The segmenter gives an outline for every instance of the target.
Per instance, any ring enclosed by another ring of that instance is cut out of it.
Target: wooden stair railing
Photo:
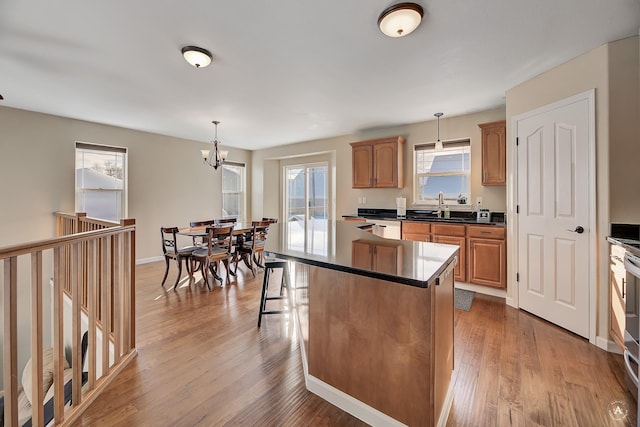
[[[20,318],[30,317],[31,327],[32,381],[33,402],[42,402],[44,397],[42,386],[43,364],[43,289],[50,284],[42,269],[51,261],[53,312],[54,396],[64,396],[64,368],[65,340],[64,295],[68,295],[71,300],[71,329],[72,402],[66,410],[64,399],[54,399],[54,425],[69,425],[93,402],[113,379],[137,355],[135,342],[135,220],[123,220],[122,224],[85,232],[63,235],[53,239],[0,248],[0,261],[3,267],[2,286],[4,300],[3,304],[4,406],[4,426],[18,425],[18,328],[18,310],[21,309]],[[82,391],[81,340],[81,312],[88,318],[87,384]],[[18,307],[17,294],[18,286],[30,286],[30,307]],[[32,426],[44,426],[43,406],[35,404],[32,408]],[[71,232],[70,221],[65,218],[56,221],[56,232]],[[101,376],[97,376],[97,353],[101,355]],[[102,344],[98,347],[97,330],[102,330]],[[80,224],[98,225],[77,217]],[[109,325],[108,333],[104,333],[103,325]]]

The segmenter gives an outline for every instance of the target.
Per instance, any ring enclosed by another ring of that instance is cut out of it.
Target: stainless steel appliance
[[[484,209],[482,208],[478,210],[477,215],[477,222],[480,222],[487,223],[491,221],[491,214],[489,210],[490,209]]]
[[[625,341],[624,357],[627,373],[627,380],[629,388],[636,398],[638,397],[638,368],[640,357],[640,317],[638,316],[640,307],[640,258],[627,251],[624,257],[624,265],[626,272],[626,277],[624,281],[624,292],[626,295],[624,342]]]

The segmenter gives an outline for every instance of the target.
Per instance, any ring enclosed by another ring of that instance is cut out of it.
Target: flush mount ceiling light
[[[211,63],[212,59],[212,54],[206,49],[194,46],[184,46],[181,51],[184,57],[187,62],[197,68],[206,67]]]
[[[420,5],[413,3],[399,3],[388,8],[381,13],[378,19],[378,25],[381,31],[386,35],[390,37],[400,37],[408,35],[416,29],[420,23],[423,16],[423,9]]]
[[[219,150],[219,145],[220,143],[217,138],[217,125],[221,122],[217,121],[211,121],[215,126],[215,135],[214,139],[211,143],[211,150],[201,150],[201,152],[204,164],[212,167],[216,170],[222,165],[228,155],[228,151],[224,150]]]

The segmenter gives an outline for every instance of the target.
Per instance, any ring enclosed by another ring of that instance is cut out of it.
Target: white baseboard
[[[445,427],[448,420],[448,418],[453,403],[454,395],[453,378],[455,378],[455,369],[451,375],[451,381],[450,381],[441,412],[438,419],[437,427]]]
[[[393,427],[406,425],[371,407],[328,384],[308,374],[308,370],[306,350],[304,344],[301,334],[300,325],[296,309],[294,311],[294,318],[297,324],[298,339],[303,365],[305,384],[307,389],[318,396],[366,423],[373,426],[388,426]],[[452,404],[454,395],[453,390],[453,380],[449,385],[441,413],[438,420],[437,427],[443,427],[446,425]]]
[[[498,297],[505,299],[507,296],[506,290],[492,288],[490,287],[472,284],[461,282],[455,282],[455,288],[467,290],[482,294]]]
[[[164,256],[156,256],[158,257],[153,257],[140,259],[136,259],[136,265],[140,265],[154,262],[161,261],[164,259]]]
[[[307,389],[318,396],[372,426],[387,426],[392,427],[405,426],[405,424],[401,423],[385,414],[365,404],[324,382],[308,374],[307,383]]]
[[[596,338],[596,346],[608,352],[618,354],[622,354],[623,352],[615,341],[605,338],[598,336]]]

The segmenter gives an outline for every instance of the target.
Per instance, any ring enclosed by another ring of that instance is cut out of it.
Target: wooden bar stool
[[[266,314],[279,314],[289,312],[284,310],[266,310],[266,304],[268,300],[279,300],[286,299],[288,302],[288,296],[290,289],[288,262],[283,260],[267,260],[264,264],[264,274],[262,290],[258,323],[258,327],[260,327],[262,316]],[[277,268],[282,269],[282,278],[280,286],[280,292],[279,296],[267,297],[268,291],[270,273],[272,270]]]

